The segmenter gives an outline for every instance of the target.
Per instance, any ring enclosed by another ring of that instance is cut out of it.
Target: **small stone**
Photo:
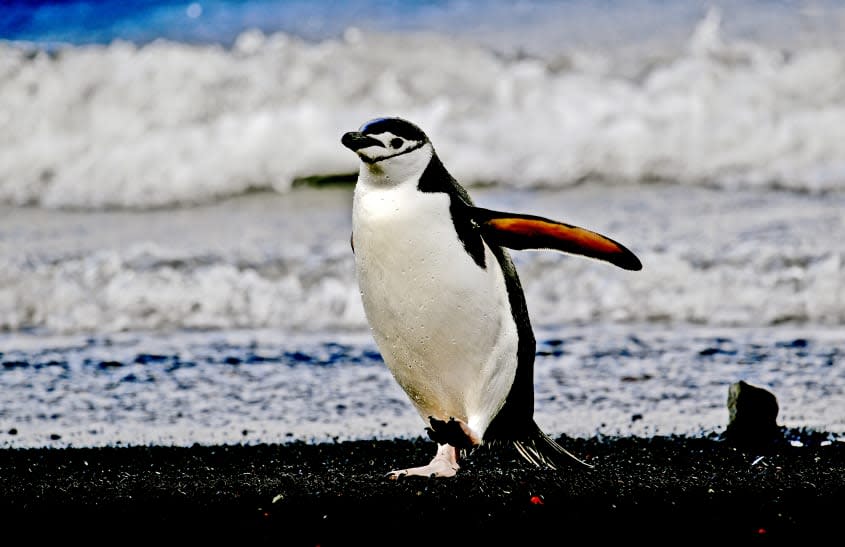
[[[762,448],[783,439],[782,433],[776,421],[779,410],[779,406],[775,395],[767,390],[747,383],[742,380],[731,385],[728,392],[727,406],[729,411],[729,421],[724,437],[735,444],[750,447]]]

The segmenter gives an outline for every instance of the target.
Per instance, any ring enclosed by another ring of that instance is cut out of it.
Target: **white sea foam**
[[[54,211],[40,208],[0,208],[0,330],[36,329],[56,333],[106,332],[138,330],[268,328],[305,332],[366,329],[350,251],[350,191],[346,190],[299,190],[290,194],[253,194],[207,206],[178,210],[83,212]],[[619,323],[694,324],[718,326],[758,326],[784,324],[833,326],[845,324],[845,248],[840,244],[845,230],[845,194],[818,196],[779,192],[733,191],[653,185],[647,189],[585,185],[564,191],[475,191],[476,203],[489,208],[539,214],[591,228],[615,238],[633,250],[645,263],[642,272],[628,272],[597,261],[551,252],[513,252],[526,294],[533,323],[538,327],[562,324]]]
[[[143,208],[208,202],[260,188],[286,193],[298,177],[355,171],[356,158],[338,142],[342,133],[377,115],[401,115],[418,122],[429,134],[451,171],[468,185],[490,183],[506,187],[566,187],[590,178],[621,184],[660,179],[686,185],[728,187],[781,187],[811,192],[845,189],[845,59],[838,48],[814,42],[785,50],[772,45],[727,39],[721,34],[718,11],[702,20],[684,47],[624,55],[614,51],[565,49],[542,57],[505,55],[474,42],[425,33],[392,35],[348,29],[343,38],[311,42],[281,33],[243,32],[232,48],[158,41],[140,47],[126,42],[59,49],[55,54],[35,53],[15,44],[0,45],[0,203],[91,209],[116,207]]]

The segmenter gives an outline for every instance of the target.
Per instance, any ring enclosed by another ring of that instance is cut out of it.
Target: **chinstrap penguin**
[[[374,338],[388,368],[427,424],[428,436],[438,444],[436,454],[428,465],[391,471],[388,477],[418,476],[453,477],[459,469],[458,459],[465,451],[483,445],[511,443],[524,458],[538,466],[555,469],[568,464],[587,465],[546,435],[534,421],[533,368],[536,345],[519,277],[507,249],[551,249],[599,259],[628,270],[641,270],[641,262],[630,250],[601,234],[538,216],[496,211],[476,207],[463,187],[447,171],[426,134],[414,124],[398,117],[377,118],[342,136],[341,143],[357,154],[361,162],[353,197],[351,242],[364,310]]]

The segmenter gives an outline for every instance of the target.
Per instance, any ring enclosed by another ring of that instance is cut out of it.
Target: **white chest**
[[[409,184],[389,189],[356,192],[353,209],[353,226],[357,274],[364,304],[372,327],[380,331],[401,334],[408,344],[411,329],[424,328],[432,330],[415,334],[430,336],[447,328],[459,331],[464,323],[476,327],[483,322],[482,317],[494,314],[502,307],[496,291],[501,281],[498,265],[492,255],[487,257],[486,268],[479,267],[465,250],[457,235],[449,211],[449,197],[443,193],[421,193]]]

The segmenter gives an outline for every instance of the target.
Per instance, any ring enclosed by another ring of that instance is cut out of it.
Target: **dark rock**
[[[767,390],[747,383],[742,380],[731,385],[728,392],[727,405],[729,412],[729,422],[724,435],[725,439],[734,444],[747,447],[762,449],[784,442],[783,430],[777,425],[777,417],[779,409],[778,403],[774,394]]]

